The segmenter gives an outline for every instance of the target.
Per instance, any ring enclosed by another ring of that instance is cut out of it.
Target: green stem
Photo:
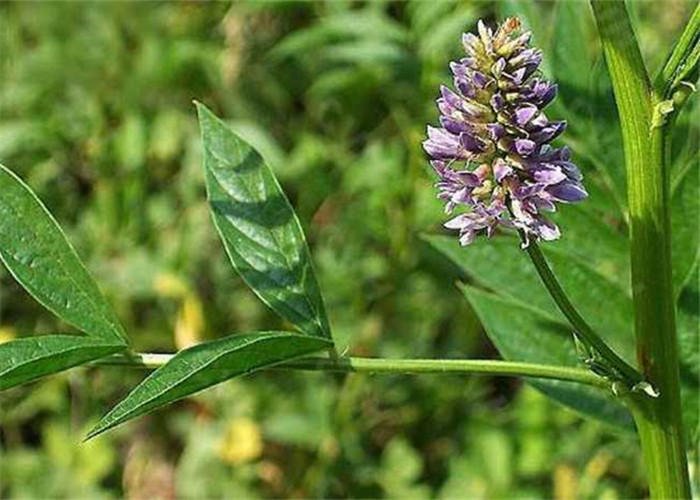
[[[693,79],[691,75],[696,71],[699,58],[700,58],[700,4],[698,4],[695,9],[684,30],[655,81],[655,87],[657,94],[667,99],[671,96],[681,82],[688,78]]]
[[[642,375],[612,350],[584,319],[569,300],[566,294],[548,264],[538,245],[534,241],[530,241],[526,248],[528,254],[547,290],[559,309],[568,320],[578,335],[582,339],[608,362],[618,373],[622,375],[630,388],[643,380]]]
[[[671,275],[671,257],[668,171],[665,165],[667,157],[666,144],[667,124],[660,112],[659,99],[653,95],[651,84],[623,1],[592,0],[592,5],[612,83],[622,127],[627,176],[630,228],[632,279],[638,359],[645,378],[661,395],[656,399],[634,396],[636,402],[631,408],[637,425],[653,498],[691,498],[683,434],[680,391],[678,346],[676,337],[674,296]]]
[[[384,374],[461,374],[503,376],[514,376],[553,379],[580,383],[602,388],[610,388],[610,383],[587,370],[569,367],[494,360],[417,359],[389,359],[350,357],[330,358],[310,357],[277,365],[273,369],[283,369]],[[155,369],[164,365],[173,358],[175,354],[161,354],[142,353],[129,355],[115,355],[92,363],[93,365],[128,366]]]

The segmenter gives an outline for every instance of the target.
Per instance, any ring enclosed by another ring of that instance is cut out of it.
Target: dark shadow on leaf
[[[227,170],[229,169],[237,175],[249,174],[260,170],[264,164],[264,160],[260,154],[248,146],[246,146],[247,151],[244,158],[235,162],[229,158],[223,158],[210,152],[215,158],[224,164],[218,168],[214,168],[214,170],[219,170],[227,174],[228,174]],[[235,157],[232,153],[230,157]]]
[[[286,200],[281,196],[277,195],[266,199],[260,202],[242,202],[228,199],[224,200],[218,199],[212,199],[210,203],[215,213],[224,217],[230,217],[247,221],[263,227],[269,229],[281,227],[290,223],[293,219],[292,213]]]

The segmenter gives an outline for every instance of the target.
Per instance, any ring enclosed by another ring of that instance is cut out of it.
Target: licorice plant
[[[439,126],[429,126],[423,146],[436,175],[437,194],[449,216],[443,225],[457,236],[454,241],[432,236],[427,240],[459,265],[470,252],[480,252],[481,263],[488,263],[489,245],[509,245],[516,254],[508,265],[532,266],[556,308],[569,324],[571,351],[579,353],[567,363],[555,364],[521,355],[510,320],[521,313],[508,306],[489,314],[500,302],[465,284],[463,289],[505,360],[385,359],[350,357],[336,350],[322,295],[300,222],[264,158],[202,104],[196,103],[202,137],[207,194],[212,217],[232,265],[256,295],[295,330],[242,333],[206,342],[170,355],[132,352],[126,330],[48,210],[17,175],[0,165],[0,258],[17,281],[42,305],[86,335],[50,335],[18,339],[0,345],[0,391],[79,365],[145,367],[155,370],[108,413],[87,436],[91,438],[160,407],[237,376],[268,368],[400,374],[453,373],[525,377],[555,400],[607,420],[633,418],[640,439],[652,498],[691,498],[686,447],[688,438],[683,426],[675,313],[677,292],[672,281],[669,162],[675,118],[695,90],[700,56],[700,8],[696,8],[683,34],[654,81],[647,72],[623,1],[590,1],[615,95],[623,137],[627,178],[628,218],[637,363],[624,358],[609,342],[615,325],[606,325],[606,318],[585,318],[549,263],[558,258],[538,246],[567,237],[566,229],[553,222],[551,214],[588,199],[583,176],[562,136],[568,123],[548,118],[548,106],[556,100],[558,85],[545,77],[540,67],[546,54],[532,45],[532,36],[514,16],[499,23],[479,21],[476,33],[463,34],[464,57],[450,64],[453,81],[439,89]],[[560,258],[556,269],[566,269]]]

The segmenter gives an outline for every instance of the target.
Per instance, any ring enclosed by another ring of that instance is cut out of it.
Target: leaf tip
[[[200,102],[193,98],[193,103],[196,109],[200,121],[205,118],[210,118],[215,115],[212,112],[206,105]]]
[[[96,437],[105,431],[106,429],[101,428],[100,424],[98,424],[98,425],[91,429],[85,436],[81,441],[82,444],[84,444]]]

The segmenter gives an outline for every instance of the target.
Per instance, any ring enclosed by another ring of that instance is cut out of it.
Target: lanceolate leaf
[[[572,340],[571,329],[553,321],[548,317],[524,305],[479,290],[469,286],[464,286],[463,291],[498,350],[506,359],[567,366],[581,366]],[[550,397],[589,416],[617,426],[631,428],[632,422],[629,413],[611,394],[599,389],[569,382],[532,380],[532,384]]]
[[[489,294],[472,287],[465,288],[465,294],[479,317],[487,333],[504,358],[542,363],[579,364],[574,353],[570,327],[557,310],[528,260],[512,238],[499,238],[474,244],[466,249],[459,247],[452,237],[428,236],[427,241],[479,284],[492,290],[495,294]],[[626,263],[620,260],[628,243],[620,244],[617,233],[604,234],[591,219],[585,226],[593,242],[581,242],[581,249],[572,248],[581,235],[575,217],[567,227],[567,236],[574,237],[570,245],[564,241],[542,245],[542,249],[573,302],[585,316],[618,351],[632,363],[633,321],[629,289],[621,283],[629,274]],[[677,321],[681,351],[681,373],[686,427],[698,436],[700,415],[697,410],[699,392],[697,360],[700,356],[698,346],[699,326],[697,297],[698,270],[697,264],[693,272],[686,271],[686,285],[679,300]],[[537,381],[532,383],[553,398],[590,416],[619,424],[627,421],[627,417],[621,418],[618,409],[609,406],[611,400],[594,389],[578,388],[572,385]],[[678,227],[674,237],[674,262],[688,260],[682,256],[682,250],[694,252],[689,236],[695,227]],[[680,187],[674,199],[677,204],[681,192]],[[680,216],[674,229],[682,223]],[[680,241],[686,241],[684,249]],[[687,214],[690,219],[698,217]]]
[[[4,390],[33,381],[42,377],[107,356],[125,349],[125,345],[121,342],[109,341],[91,337],[59,335],[25,338],[11,341],[0,345],[0,390]]]
[[[100,292],[95,282],[82,263],[55,220],[29,187],[8,169],[0,164],[0,258],[14,277],[35,299],[62,319],[90,335],[114,342],[124,343],[126,337],[115,313]]]
[[[278,314],[287,320],[304,333],[330,338],[330,331],[323,302],[313,269],[310,255],[300,223],[271,170],[259,153],[238,137],[203,105],[197,104],[205,153],[204,158],[208,196],[215,223],[233,265],[253,291]]]
[[[566,236],[555,242],[543,246],[543,251],[552,251],[571,256],[604,274],[609,280],[618,284],[627,295],[631,295],[630,280],[629,241],[625,233],[601,222],[601,215],[585,206],[570,205],[552,215],[552,219],[562,228],[566,231]]]
[[[88,434],[89,439],[107,430],[153,410],[234,377],[330,347],[330,341],[322,338],[283,332],[261,332],[257,333],[235,335],[220,340],[204,343],[180,352],[169,362],[151,374],[100,421],[96,427]]]

